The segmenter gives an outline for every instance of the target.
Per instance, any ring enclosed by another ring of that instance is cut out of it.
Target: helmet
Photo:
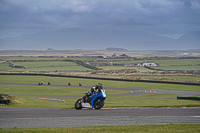
[[[98,89],[103,89],[103,84],[102,83],[98,83],[97,87],[98,85]]]

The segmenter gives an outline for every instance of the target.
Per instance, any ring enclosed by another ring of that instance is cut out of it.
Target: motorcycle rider
[[[92,87],[90,91],[88,91],[88,92],[83,98],[83,102],[90,102],[92,99],[93,95],[97,94],[95,93],[100,93],[101,91],[102,88],[103,90],[103,84],[102,83],[98,83],[96,86]]]
[[[100,93],[101,91],[102,88],[103,90],[103,84],[102,83],[98,83],[97,85],[91,88],[91,93],[95,93],[93,92]]]

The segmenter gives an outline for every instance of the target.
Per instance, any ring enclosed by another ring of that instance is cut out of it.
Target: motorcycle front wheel
[[[78,110],[82,109],[82,104],[81,106],[82,101],[82,97],[81,99],[78,99],[75,104],[75,109]]]
[[[102,99],[97,99],[94,103],[94,108],[97,109],[101,109],[104,105],[104,100]]]

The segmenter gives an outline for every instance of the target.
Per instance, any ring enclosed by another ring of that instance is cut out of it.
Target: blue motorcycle
[[[101,109],[104,105],[104,101],[106,98],[105,90],[100,90],[102,91],[98,93],[94,92],[92,95],[88,96],[86,92],[84,92],[85,96],[84,97],[77,100],[75,104],[75,109],[79,110],[83,108],[88,108]]]

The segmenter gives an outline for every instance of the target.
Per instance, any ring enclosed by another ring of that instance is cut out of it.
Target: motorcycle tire
[[[75,104],[75,109],[78,110],[82,109],[82,104],[81,106],[82,101],[82,97],[81,99],[78,99]]]
[[[104,100],[102,99],[97,99],[94,103],[94,107],[97,111],[97,109],[101,109],[104,105]]]

